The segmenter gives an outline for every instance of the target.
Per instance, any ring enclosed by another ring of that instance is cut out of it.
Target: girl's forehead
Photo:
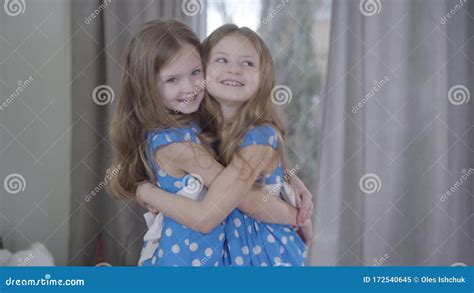
[[[160,70],[160,75],[174,75],[184,73],[197,67],[202,66],[201,56],[196,48],[190,45],[184,45]]]
[[[211,52],[214,54],[218,54],[219,53],[223,54],[241,56],[241,55],[248,56],[257,56],[257,51],[252,43],[247,37],[239,35],[233,34],[235,35],[231,35],[223,37],[214,47]]]

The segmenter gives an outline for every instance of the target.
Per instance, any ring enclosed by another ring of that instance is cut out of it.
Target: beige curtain
[[[119,93],[124,50],[133,35],[143,23],[160,17],[177,19],[190,25],[202,39],[205,35],[205,1],[201,2],[201,7],[189,7],[183,10],[182,1],[164,0],[138,0],[134,1],[118,0],[109,1],[78,0],[72,2],[71,44],[72,48],[72,124],[72,163],[71,167],[72,193],[69,246],[69,265],[95,265],[98,261],[99,252],[103,251],[103,261],[116,265],[136,265],[142,244],[142,239],[146,226],[142,218],[143,210],[133,201],[125,203],[113,200],[105,193],[104,183],[105,171],[110,161],[112,149],[109,134],[109,124]]]

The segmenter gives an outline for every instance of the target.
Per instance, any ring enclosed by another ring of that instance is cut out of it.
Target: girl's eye
[[[166,83],[173,84],[177,82],[179,80],[175,77],[174,77],[172,78],[171,78],[167,80],[166,79]]]
[[[227,63],[227,59],[222,57],[223,58],[220,58],[216,59],[216,62],[219,63]]]
[[[198,75],[203,71],[200,69],[196,69],[198,70],[194,70],[192,73],[192,75]]]
[[[245,66],[247,66],[254,67],[254,63],[249,61],[245,61],[243,62]]]

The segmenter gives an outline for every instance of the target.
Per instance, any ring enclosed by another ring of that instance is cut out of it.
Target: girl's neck
[[[218,102],[220,106],[220,110],[222,117],[223,121],[222,126],[224,126],[228,124],[233,120],[236,115],[242,104],[243,103],[237,102],[231,102],[218,99],[216,99]]]

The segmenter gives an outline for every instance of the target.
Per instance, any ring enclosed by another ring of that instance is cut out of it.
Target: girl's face
[[[256,91],[259,83],[259,74],[260,66],[257,51],[247,38],[239,35],[229,35],[220,40],[212,49],[210,54],[206,71],[207,89],[210,94],[219,101],[234,102],[242,103],[250,99]]]
[[[201,58],[196,48],[190,45],[186,44],[178,51],[173,59],[161,68],[156,78],[157,80],[159,96],[166,108],[172,110],[177,113],[180,112],[185,114],[189,114],[197,111],[204,95],[204,88],[202,64]]]

